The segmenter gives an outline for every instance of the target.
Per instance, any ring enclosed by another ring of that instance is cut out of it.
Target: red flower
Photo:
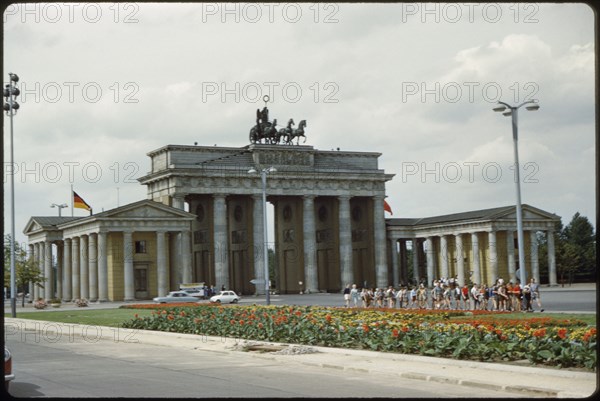
[[[363,325],[362,327],[364,332],[367,333],[369,332],[369,328],[368,325],[364,324]]]
[[[544,337],[546,334],[546,329],[544,328],[540,329],[539,329],[533,332],[533,336],[538,337]]]
[[[409,329],[407,326],[403,326],[401,330],[406,333],[407,331],[408,333]]]
[[[392,336],[394,337],[398,337],[399,333],[398,329],[394,328],[392,331]]]
[[[170,314],[167,316],[168,321],[169,320],[174,320],[174,316]]]
[[[563,328],[562,328],[557,331],[558,338],[565,339],[567,336],[567,329]]]
[[[327,314],[325,318],[328,323],[330,323],[332,319],[331,315],[329,314]]]

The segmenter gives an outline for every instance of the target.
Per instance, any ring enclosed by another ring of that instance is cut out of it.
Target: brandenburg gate
[[[267,201],[274,205],[276,270],[274,286],[281,293],[315,292],[319,291],[338,292],[348,283],[366,283],[372,286],[384,286],[388,284],[386,228],[384,213],[385,182],[394,177],[378,168],[379,153],[316,150],[312,146],[253,143],[241,148],[169,145],[148,153],[151,160],[151,172],[138,180],[148,188],[148,198],[183,210],[187,201],[189,212],[197,216],[192,225],[192,268],[183,267],[183,282],[204,281],[207,285],[224,286],[245,294],[260,293],[250,281],[254,279],[264,280],[262,187],[260,175],[248,173],[252,169],[276,168],[276,172],[269,174],[266,187]]]

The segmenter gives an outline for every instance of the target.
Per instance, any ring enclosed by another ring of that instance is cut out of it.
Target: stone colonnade
[[[307,292],[319,292],[319,287],[317,269],[317,243],[315,201],[316,195],[301,195],[302,201],[302,252],[304,260],[304,287]],[[229,251],[228,247],[229,229],[227,219],[227,194],[212,194],[212,201],[213,218],[214,262],[215,275],[217,284],[222,283],[229,284]],[[340,274],[340,283],[342,287],[349,283],[353,283],[355,279],[353,269],[352,219],[350,207],[351,195],[334,196],[338,202],[339,252]],[[387,256],[386,235],[383,196],[373,196],[373,206],[374,264],[377,286],[388,286],[386,254]],[[264,247],[262,195],[249,195],[253,203],[252,211],[254,248],[261,255],[252,261],[254,277],[260,280],[264,280],[264,259],[261,254]],[[170,197],[172,206],[184,210],[183,195],[178,194]],[[264,288],[257,286],[257,293],[264,293]]]
[[[104,302],[109,300],[108,266],[108,231],[102,231],[65,238],[61,241],[40,241],[29,244],[30,257],[38,261],[38,265],[44,276],[44,288],[30,284],[29,290],[35,299],[41,298],[49,300],[55,297],[67,301],[83,298],[92,301]],[[135,300],[134,269],[134,250],[133,236],[134,230],[123,231],[123,271],[124,301]],[[164,238],[168,231],[156,231],[156,260],[158,296],[164,296],[170,291],[169,270],[167,242]],[[183,252],[184,267],[182,281],[191,282],[191,264],[189,252]],[[190,247],[190,231],[182,231],[181,235],[185,246]],[[54,257],[56,258],[56,269],[52,268]],[[53,252],[53,243],[57,251]]]
[[[504,230],[506,237],[506,251],[499,255],[497,237],[501,230],[496,231],[461,233],[437,236],[440,241],[434,241],[435,236],[401,238],[393,237],[390,241],[391,251],[391,261],[394,280],[394,285],[400,282],[409,283],[408,264],[406,258],[407,241],[411,241],[413,257],[413,281],[424,282],[431,286],[434,279],[456,277],[461,285],[471,282],[479,284],[483,283],[492,284],[499,277],[503,275],[499,270],[499,259],[506,256],[508,279],[515,283],[519,278],[517,271],[517,257],[515,251],[515,235],[513,230]],[[553,286],[557,285],[557,276],[555,259],[554,230],[526,230],[524,235],[529,235],[529,260],[525,260],[528,280],[533,277],[539,284],[540,280],[538,249],[536,235],[538,231],[545,231],[548,247],[549,285]],[[484,239],[483,235],[487,235],[487,257],[483,259],[485,266],[481,264],[481,257],[484,252],[480,244],[480,239]],[[422,272],[420,268],[420,259],[423,252],[426,258],[426,271]],[[467,266],[465,255],[470,252],[473,256]],[[470,242],[469,250],[464,246],[465,242]],[[457,257],[459,251],[463,257]],[[434,243],[440,244],[434,247]]]

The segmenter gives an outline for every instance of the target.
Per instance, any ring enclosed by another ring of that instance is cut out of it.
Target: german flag
[[[92,208],[81,197],[74,191],[73,192],[73,207],[87,210],[91,212]]]
[[[390,213],[392,216],[393,214],[392,210],[390,206],[384,198],[384,211],[386,211]]]

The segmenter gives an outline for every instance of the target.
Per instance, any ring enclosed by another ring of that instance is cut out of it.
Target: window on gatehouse
[[[138,254],[143,254],[147,253],[146,241],[144,240],[140,240],[142,241],[135,241],[135,253]]]

